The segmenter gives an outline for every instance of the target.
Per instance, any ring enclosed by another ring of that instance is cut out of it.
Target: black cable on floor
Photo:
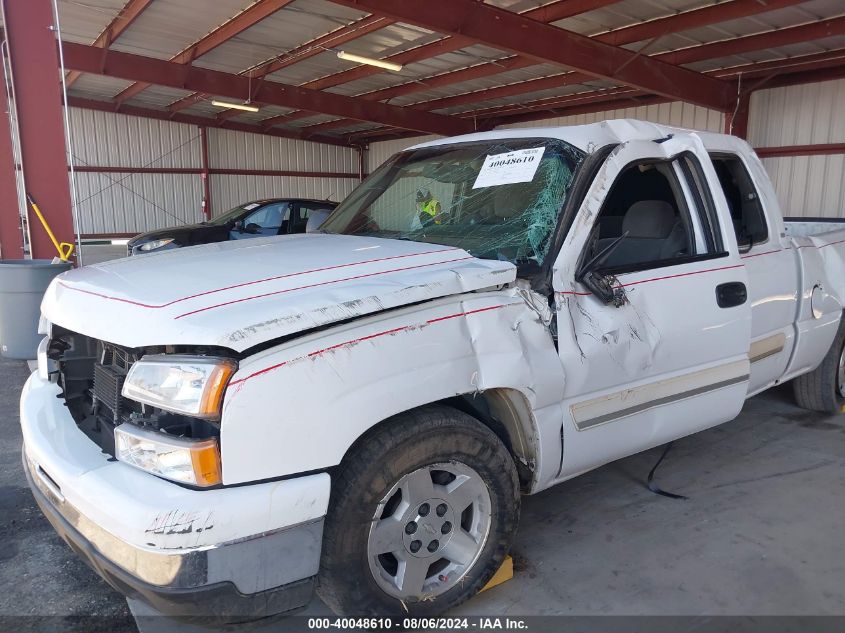
[[[647,486],[649,490],[656,494],[673,499],[682,500],[688,500],[688,497],[683,495],[668,492],[660,488],[654,481],[655,472],[666,457],[672,447],[674,442],[670,442],[665,445],[665,449],[649,473],[647,479]]]

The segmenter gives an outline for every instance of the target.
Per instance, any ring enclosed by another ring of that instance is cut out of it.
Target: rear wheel
[[[831,413],[842,412],[845,405],[845,314],[843,316],[837,335],[830,349],[819,367],[811,373],[797,377],[794,381],[794,389],[797,403],[804,408],[825,413]]]
[[[318,592],[334,611],[343,615],[432,615],[444,612],[472,596],[490,580],[509,550],[517,525],[519,510],[519,483],[511,455],[498,437],[474,418],[448,407],[432,406],[397,416],[363,442],[343,463],[333,482],[332,498],[326,521]]]

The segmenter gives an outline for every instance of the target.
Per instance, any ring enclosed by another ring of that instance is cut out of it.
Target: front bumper
[[[138,598],[164,614],[186,617],[219,617],[231,622],[282,614],[308,604],[319,564],[324,513],[328,502],[329,476],[321,474],[268,483],[201,491],[186,489],[114,460],[105,454],[78,429],[58,395],[58,387],[32,374],[21,397],[21,422],[24,438],[24,468],[35,498],[45,515],[63,539],[111,585],[125,595]]]

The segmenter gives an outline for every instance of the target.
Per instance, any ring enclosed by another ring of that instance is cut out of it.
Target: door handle
[[[741,282],[727,282],[716,287],[716,293],[717,303],[720,308],[728,308],[740,306],[746,303],[748,299],[748,295],[746,285]]]

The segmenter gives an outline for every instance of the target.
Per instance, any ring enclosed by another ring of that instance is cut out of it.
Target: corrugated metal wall
[[[352,149],[335,146],[225,130],[208,129],[209,162],[216,169],[282,170],[307,171],[329,173],[358,173],[358,154]],[[305,197],[341,201],[358,183],[358,179],[348,178],[212,175],[210,182],[215,215],[246,201],[263,197],[282,196]]]
[[[77,208],[81,233],[86,234],[132,233],[202,220],[203,185],[200,174],[92,172],[76,172]],[[76,167],[120,167],[178,169],[198,169],[202,167],[200,133],[197,126],[77,108],[70,108],[72,161]],[[209,166],[213,169],[234,169],[358,174],[358,154],[353,149],[295,140],[216,129],[208,129]],[[342,200],[358,182],[357,178],[232,175],[210,176],[212,207],[215,215],[248,200],[272,196],[312,197]]]
[[[191,174],[137,174],[115,173],[85,173],[76,175],[77,203],[81,234],[138,233],[157,228],[202,222],[201,202],[203,193],[200,176]]]
[[[439,138],[437,135],[429,135],[403,139],[393,140],[377,142],[370,144],[367,153],[367,170],[370,174],[379,166],[394,154],[416,144],[425,142]]]
[[[845,142],[845,80],[832,81],[759,91],[753,94],[750,105],[749,142],[756,147],[774,147]],[[809,216],[834,218],[845,217],[845,157],[841,154],[764,158],[763,162],[769,172],[785,215],[794,217]]]
[[[202,184],[198,175],[168,174],[87,173],[77,172],[75,177],[77,193],[77,210],[81,233],[139,232],[163,226],[201,221]],[[196,126],[90,110],[70,108],[72,160],[75,166],[138,167],[176,169],[201,167],[199,131]]]

